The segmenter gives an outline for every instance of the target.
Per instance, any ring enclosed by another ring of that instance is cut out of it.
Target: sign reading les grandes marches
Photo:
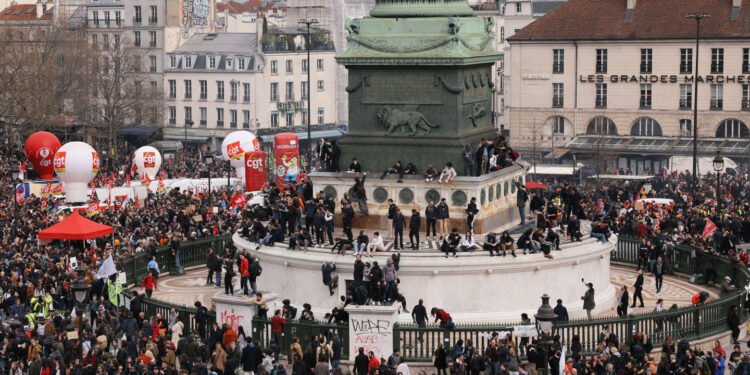
[[[589,75],[579,75],[579,81],[585,83],[693,83],[697,80],[698,83],[714,83],[718,84],[727,83],[737,83],[741,84],[750,83],[750,75],[700,75],[696,76],[692,75],[657,75],[653,74],[639,75],[615,75],[591,74]]]

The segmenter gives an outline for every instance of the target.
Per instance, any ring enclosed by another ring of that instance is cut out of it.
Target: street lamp
[[[720,151],[717,151],[716,156],[713,160],[713,168],[716,172],[717,178],[716,194],[717,204],[717,208],[720,208],[721,204],[720,196],[721,196],[720,190],[721,182],[721,172],[724,168],[724,158],[720,155]]]
[[[694,19],[696,22],[696,38],[695,36],[696,45],[695,70],[693,77],[694,82],[693,103],[693,122],[692,126],[693,140],[693,163],[692,167],[693,181],[693,199],[695,200],[697,193],[698,178],[697,175],[697,167],[698,163],[697,158],[697,128],[698,124],[697,120],[698,102],[698,85],[699,63],[700,23],[702,19],[711,17],[711,15],[704,11],[697,13],[690,13],[685,17],[688,19]]]
[[[311,81],[311,58],[310,60],[311,42],[310,33],[311,29],[311,25],[319,23],[317,19],[303,18],[299,20],[299,24],[303,24],[307,26],[306,37],[307,63],[307,103],[307,139],[308,143],[307,152],[307,165],[306,169],[308,173],[311,171],[312,160],[311,125],[311,97],[310,93]]]
[[[84,281],[85,277],[85,272],[80,266],[75,270],[76,276],[76,280],[72,283],[71,287],[78,311],[82,314],[85,310],[85,303],[87,299],[89,291],[91,286]]]
[[[553,332],[555,322],[557,318],[557,314],[554,313],[554,309],[550,306],[549,301],[550,297],[546,294],[541,295],[542,304],[538,309],[536,314],[534,315],[537,332],[538,342],[541,346],[542,350],[540,354],[543,356],[544,362],[546,364],[549,357],[552,344],[552,340],[551,336]],[[547,373],[546,365],[541,373]]]

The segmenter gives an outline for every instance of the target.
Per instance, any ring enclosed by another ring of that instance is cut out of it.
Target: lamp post
[[[186,153],[187,149],[187,139],[188,127],[192,127],[194,124],[195,123],[191,120],[185,122],[184,131],[184,148],[183,152]]]
[[[720,155],[720,151],[717,151],[715,158],[713,160],[713,168],[716,172],[717,177],[716,190],[717,208],[720,209],[721,207],[721,188],[720,190],[721,182],[721,172],[724,168],[724,158]]]
[[[550,295],[544,294],[541,296],[542,304],[538,309],[535,315],[535,323],[538,335],[538,339],[543,349],[541,353],[544,357],[544,361],[545,365],[548,361],[550,353],[550,348],[552,344],[552,336],[554,329],[555,322],[557,318],[557,314],[554,313],[554,309],[549,304]],[[547,369],[546,365],[544,369],[536,369],[543,375],[547,375]]]
[[[75,270],[76,276],[76,280],[72,283],[71,288],[73,292],[73,296],[75,300],[77,313],[82,317],[86,309],[85,306],[91,286],[84,281],[85,277],[85,272],[80,266]]]
[[[698,163],[697,158],[697,130],[698,92],[699,57],[700,27],[700,23],[702,19],[711,17],[711,15],[704,11],[697,13],[690,13],[685,17],[688,19],[694,19],[696,22],[696,34],[695,41],[696,45],[695,49],[694,80],[693,105],[693,122],[692,126],[693,140],[693,163],[692,167],[693,181],[693,199],[695,199],[697,192],[698,179],[697,174],[697,167]]]
[[[311,97],[310,93],[311,81],[311,62],[310,58],[311,44],[311,36],[310,38],[311,25],[319,23],[317,19],[303,18],[299,20],[299,24],[303,24],[307,26],[306,37],[307,67],[307,88],[306,92],[307,98],[307,139],[308,143],[307,152],[307,165],[306,170],[309,174],[311,170],[312,151],[311,130]]]

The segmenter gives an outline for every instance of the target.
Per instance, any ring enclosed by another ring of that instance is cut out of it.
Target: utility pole
[[[307,173],[311,172],[312,160],[312,150],[311,127],[311,97],[310,93],[311,81],[311,60],[310,56],[311,46],[311,25],[319,23],[317,19],[301,18],[298,23],[306,25],[306,38],[307,62],[307,83],[306,87],[307,103],[307,141],[308,145],[307,150],[307,165],[306,169]]]
[[[697,120],[698,104],[698,88],[699,66],[699,54],[700,32],[700,23],[702,19],[711,17],[712,16],[704,11],[697,13],[690,13],[685,17],[688,19],[693,19],[696,21],[695,48],[695,60],[693,78],[694,82],[693,105],[693,122],[692,126],[693,140],[693,162],[692,166],[693,182],[692,191],[694,201],[696,196],[698,182],[697,167],[698,163],[697,156],[697,144],[698,140],[697,136],[698,124]]]

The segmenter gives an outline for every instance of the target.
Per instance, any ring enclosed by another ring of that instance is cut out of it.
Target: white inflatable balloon
[[[221,149],[224,160],[230,160],[230,164],[234,167],[238,178],[243,181],[245,179],[244,156],[246,152],[254,151],[260,149],[259,141],[255,135],[247,131],[236,131],[231,133],[223,140]]]
[[[64,145],[56,152],[53,160],[55,172],[62,182],[66,197],[66,202],[73,203],[80,203],[88,201],[87,193],[89,192],[88,184],[96,175],[100,168],[100,163],[99,154],[88,144],[81,142],[69,142]]]
[[[140,176],[147,175],[152,181],[155,180],[162,164],[162,157],[160,153],[156,148],[149,146],[145,146],[136,150],[134,154],[134,162],[136,169]]]

